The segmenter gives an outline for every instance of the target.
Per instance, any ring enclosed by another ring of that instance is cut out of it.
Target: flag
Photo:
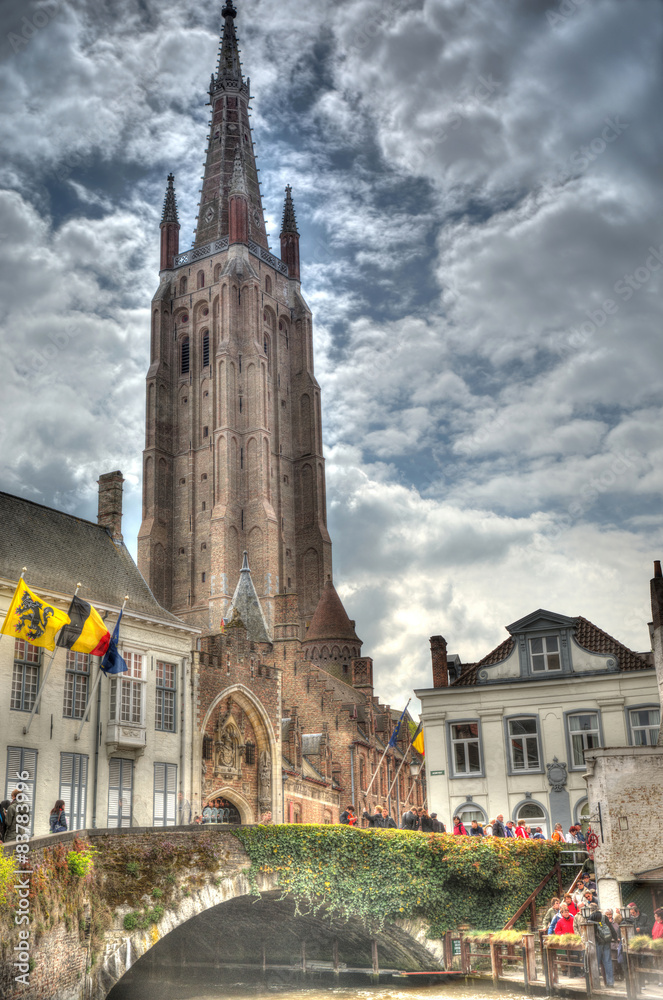
[[[412,740],[412,746],[421,756],[425,756],[424,743],[424,737],[422,723],[419,724]]]
[[[220,628],[220,634],[225,634],[225,625],[226,623],[224,618],[221,619]]]
[[[62,628],[58,641],[58,645],[77,652],[86,653],[99,656],[104,656],[108,649],[111,637],[109,632],[97,610],[88,603],[74,595],[69,610],[70,623]]]
[[[396,748],[396,743],[401,725],[407,711],[407,704],[393,731],[389,740],[388,746],[392,748]],[[408,703],[409,706],[409,700]]]
[[[119,628],[122,616],[122,611],[121,611],[110,640],[108,649],[99,667],[107,676],[126,672],[128,668],[118,649],[119,633]]]
[[[55,647],[55,637],[57,632],[70,621],[69,616],[64,612],[47,603],[30,589],[22,578],[18,583],[0,632],[27,641],[35,646],[42,647],[52,651]]]

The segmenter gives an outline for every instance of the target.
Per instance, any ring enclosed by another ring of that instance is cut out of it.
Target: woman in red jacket
[[[554,929],[554,933],[558,935],[565,934],[574,934],[573,923],[573,916],[570,912],[567,903],[563,902],[560,906],[559,916]]]

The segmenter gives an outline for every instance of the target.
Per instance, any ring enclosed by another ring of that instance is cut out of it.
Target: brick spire
[[[199,247],[228,235],[230,231],[230,194],[237,151],[241,150],[247,203],[248,239],[269,250],[249,116],[250,80],[243,77],[235,25],[236,10],[232,0],[227,0],[222,10],[224,24],[216,75],[212,75],[209,92],[212,114],[194,247]]]
[[[161,233],[161,257],[160,270],[172,269],[174,265],[174,257],[179,253],[179,232],[180,228],[174,185],[174,175],[169,173],[160,227]]]
[[[248,242],[248,198],[240,145],[236,151],[229,196],[229,238],[230,244]]]
[[[356,644],[360,642],[356,634],[354,622],[350,620],[332,581],[328,579],[325,584],[318,604],[306,634],[305,641],[306,645],[323,640],[345,640]]]
[[[300,276],[299,237],[292,194],[292,189],[289,184],[284,191],[286,191],[283,214],[282,227],[280,236],[282,261],[288,265],[290,277],[299,280]]]

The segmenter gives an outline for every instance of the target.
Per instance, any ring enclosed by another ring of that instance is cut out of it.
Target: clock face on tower
[[[209,224],[213,220],[214,216],[214,210],[212,206],[209,206],[206,210],[204,216],[204,221]]]

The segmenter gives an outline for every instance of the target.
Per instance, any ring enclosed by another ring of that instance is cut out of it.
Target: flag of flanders
[[[51,650],[55,649],[55,637],[57,632],[70,621],[69,615],[47,603],[29,588],[23,579],[20,579],[0,631],[1,633],[25,640],[33,645]]]
[[[97,610],[90,604],[74,595],[69,610],[70,623],[63,628],[58,640],[58,645],[77,652],[86,653],[103,657],[108,649],[110,641],[110,634]]]

